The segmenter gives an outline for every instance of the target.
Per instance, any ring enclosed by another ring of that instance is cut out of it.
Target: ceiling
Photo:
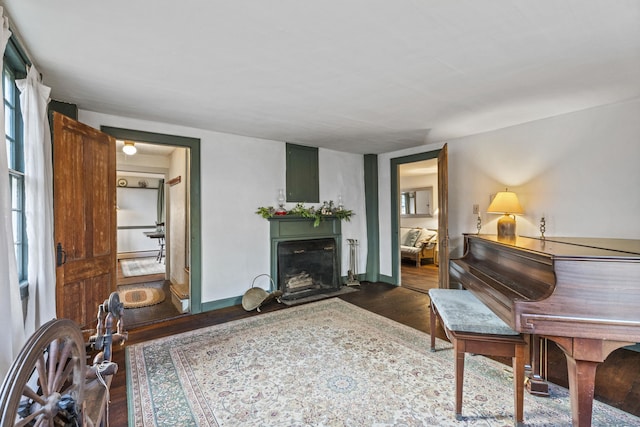
[[[18,35],[56,100],[76,103],[80,109],[209,130],[303,144],[356,153],[382,153],[473,134],[640,96],[640,0],[393,0],[277,0],[217,0],[178,2],[165,0],[59,1],[0,0]]]
[[[408,163],[400,164],[398,170],[400,178],[409,177],[422,176],[427,175],[436,174],[438,170],[438,159],[431,159],[427,160],[419,161]]]

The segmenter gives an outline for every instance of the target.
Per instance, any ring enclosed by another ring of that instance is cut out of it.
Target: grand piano
[[[640,240],[581,238],[537,238],[519,237],[509,240],[499,240],[497,236],[468,234],[464,236],[464,256],[451,260],[449,269],[452,287],[458,285],[471,291],[517,332],[536,335],[553,340],[566,355],[573,426],[591,426],[596,367],[618,348],[640,342]]]

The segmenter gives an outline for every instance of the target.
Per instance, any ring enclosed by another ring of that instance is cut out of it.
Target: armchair
[[[417,267],[422,266],[422,259],[430,259],[435,263],[437,244],[437,232],[423,228],[409,228],[401,227],[399,239],[400,244],[401,258],[408,258],[414,260]]]

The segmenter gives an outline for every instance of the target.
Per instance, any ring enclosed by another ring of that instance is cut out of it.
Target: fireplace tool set
[[[357,286],[361,284],[358,279],[357,266],[357,253],[358,239],[347,239],[349,247],[349,268],[347,276],[347,286]]]

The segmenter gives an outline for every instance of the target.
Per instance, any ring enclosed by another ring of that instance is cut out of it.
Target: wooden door
[[[54,222],[57,257],[56,280],[56,309],[58,318],[70,318],[85,328],[95,322],[98,306],[108,298],[111,292],[116,290],[116,243],[115,138],[58,113],[54,113]]]
[[[439,275],[439,288],[449,288],[449,256],[448,215],[448,149],[446,143],[439,152],[438,159],[438,196],[439,200],[438,205],[439,212],[438,221],[438,236],[439,240],[438,245]]]

